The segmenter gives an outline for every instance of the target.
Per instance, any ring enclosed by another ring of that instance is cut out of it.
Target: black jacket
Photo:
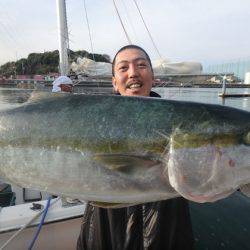
[[[188,204],[186,200],[182,198],[173,199],[156,202],[148,203],[140,205],[117,209],[107,209],[94,207],[88,204],[86,208],[80,233],[77,243],[77,250],[88,250],[165,250],[188,250],[193,249],[194,244]],[[156,93],[151,91],[150,96],[153,97],[161,97]]]

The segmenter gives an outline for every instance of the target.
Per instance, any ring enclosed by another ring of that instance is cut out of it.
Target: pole
[[[68,51],[69,44],[68,33],[67,21],[66,12],[66,5],[65,0],[57,0],[57,17],[58,25],[59,45],[59,69],[60,75],[67,75],[69,72]]]
[[[227,79],[226,75],[223,76],[222,87],[222,95],[224,96],[226,93],[226,77]]]

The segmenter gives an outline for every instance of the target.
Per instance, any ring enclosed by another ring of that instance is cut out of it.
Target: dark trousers
[[[140,205],[119,209],[109,209],[97,208],[87,204],[80,233],[77,244],[77,249],[92,250],[155,250],[161,249],[172,250],[189,250],[194,249],[194,245],[191,222],[189,212],[188,202],[182,198],[176,198],[174,199]]]

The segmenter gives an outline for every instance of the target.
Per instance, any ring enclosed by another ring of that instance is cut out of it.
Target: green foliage
[[[15,62],[9,62],[5,64],[0,67],[0,75],[2,75],[8,77],[12,75],[15,75],[16,73],[16,69]]]
[[[20,74],[27,74],[28,70],[28,63],[27,59],[23,58],[19,60],[15,63],[16,71],[16,72],[20,72]]]
[[[48,74],[52,72],[57,74],[59,67],[59,54],[58,50],[54,50],[56,51],[52,51],[41,53],[32,53],[28,55],[27,59],[23,58],[15,62],[10,62],[6,63],[0,67],[0,75],[8,77],[16,75],[20,75],[25,74],[29,75],[40,74],[44,75]],[[69,60],[71,64],[74,60],[75,62],[78,57],[85,57],[89,58],[93,60],[93,54],[90,53],[84,50],[75,51],[69,50]],[[95,61],[100,62],[110,62],[110,58],[108,55],[94,54]]]

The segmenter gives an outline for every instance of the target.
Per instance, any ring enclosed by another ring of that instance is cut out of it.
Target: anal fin
[[[127,203],[129,204],[123,203],[114,203],[102,202],[92,201],[94,202],[90,202],[90,205],[97,207],[106,208],[110,208],[114,209],[117,208],[122,208],[137,205],[135,204],[131,204]]]

